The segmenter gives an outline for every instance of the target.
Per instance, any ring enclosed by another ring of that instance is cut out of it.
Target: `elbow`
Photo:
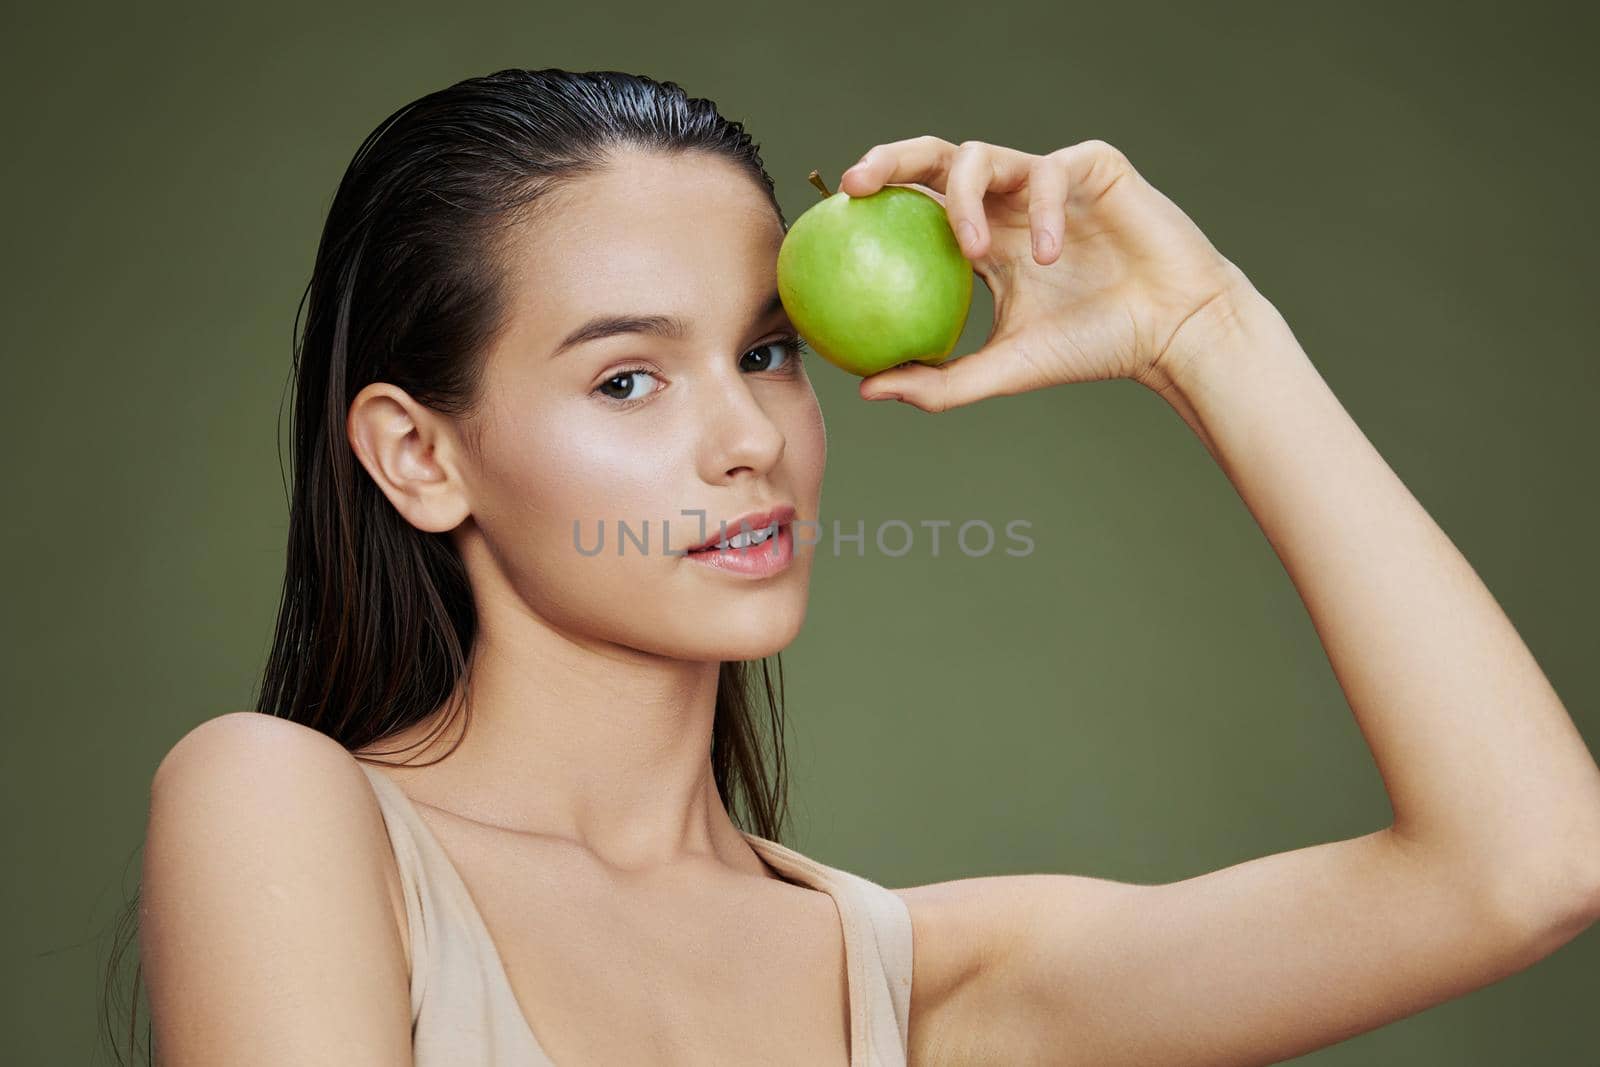
[[[1600,844],[1573,851],[1566,863],[1548,864],[1538,867],[1521,866],[1497,894],[1495,904],[1498,914],[1522,936],[1552,951],[1581,933],[1600,919]]]
[[[1571,921],[1582,923],[1580,930],[1600,919],[1600,841],[1582,846],[1575,850],[1570,879],[1572,886],[1572,903],[1567,912]]]
[[[1583,855],[1587,872],[1584,882],[1584,891],[1581,897],[1581,913],[1585,918],[1584,928],[1600,919],[1600,843],[1584,848]]]

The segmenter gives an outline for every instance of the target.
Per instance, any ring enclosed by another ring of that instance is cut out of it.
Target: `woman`
[[[1045,155],[921,136],[875,147],[841,181],[852,197],[907,183],[939,198],[997,309],[986,347],[938,368],[909,363],[862,380],[860,394],[934,412],[1053,385],[1125,376],[1156,390],[1194,430],[1263,527],[1306,603],[1394,802],[1393,826],[1159,886],[1064,875],[986,877],[892,890],[781,846],[783,775],[769,776],[746,670],[794,640],[804,617],[812,556],[795,525],[818,520],[826,433],[792,325],[775,299],[775,258],[787,225],[743,127],[675,86],[625,74],[511,70],[463,82],[400,109],[362,144],[334,199],[317,258],[297,368],[294,490],[285,596],[258,712],[230,713],[199,726],[172,748],[154,776],[140,937],[163,1064],[1071,1063],[1233,1064],[1274,1062],[1374,1028],[1528,967],[1600,914],[1600,774],[1556,695],[1478,578],[1351,422],[1273,307],[1117,149],[1093,139]],[[682,549],[739,533],[741,517],[762,544],[685,554]],[[782,743],[769,676],[762,671],[772,744]]]

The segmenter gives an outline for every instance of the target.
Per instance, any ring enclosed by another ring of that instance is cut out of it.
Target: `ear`
[[[457,440],[448,419],[410,397],[403,389],[382,381],[365,386],[352,402],[347,418],[347,436],[358,459],[401,516],[418,529],[430,532],[447,532],[462,523],[470,512],[467,490],[457,465]]]

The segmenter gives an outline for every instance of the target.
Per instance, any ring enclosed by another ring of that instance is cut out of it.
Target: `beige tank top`
[[[373,786],[400,871],[412,951],[410,998],[415,1067],[556,1067],[525,1019],[490,934],[460,874],[405,792],[382,772],[357,759]],[[902,1067],[906,1064],[912,968],[912,924],[905,903],[889,889],[849,872],[827,866],[783,845],[740,830],[753,849],[787,881],[825,892],[833,899],[842,921],[850,1014],[850,1067]]]

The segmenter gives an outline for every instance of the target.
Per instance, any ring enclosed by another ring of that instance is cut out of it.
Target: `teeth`
[[[716,549],[743,549],[755,544],[763,543],[776,532],[777,524],[772,525],[747,533],[743,531],[727,539],[718,542],[712,547]]]

